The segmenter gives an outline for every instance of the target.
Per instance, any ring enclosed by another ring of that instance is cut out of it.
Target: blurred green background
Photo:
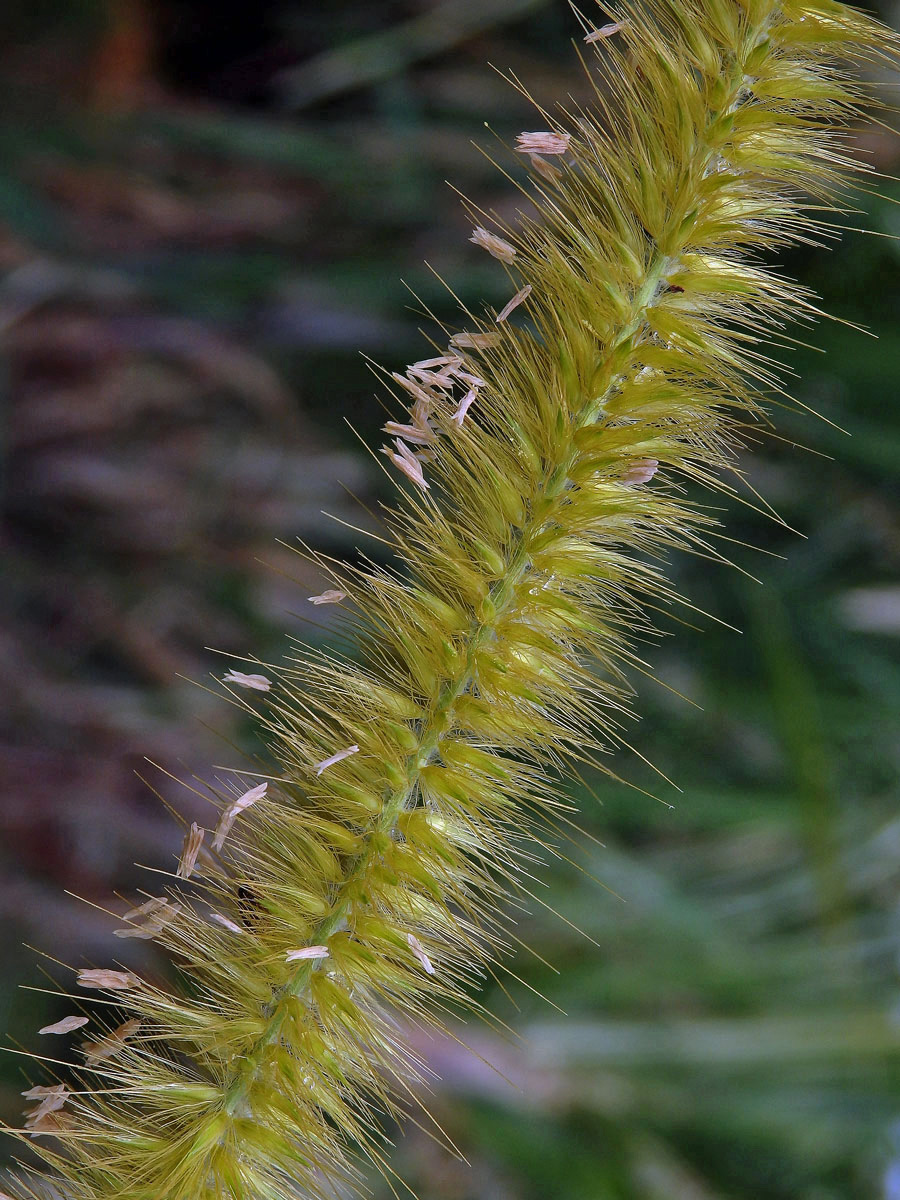
[[[543,104],[588,94],[570,42],[578,28],[564,0],[347,0],[331,6],[282,0],[230,5],[199,0],[5,0],[0,47],[0,534],[4,561],[0,609],[0,1021],[14,1047],[59,1012],[43,993],[16,988],[45,982],[28,943],[72,965],[120,959],[160,974],[169,970],[146,944],[112,942],[110,921],[63,890],[107,906],[143,883],[134,863],[169,864],[181,834],[143,778],[191,820],[199,801],[165,774],[205,779],[257,749],[251,728],[205,685],[228,665],[220,652],[279,657],[286,637],[328,637],[297,613],[322,583],[288,547],[298,536],[341,557],[378,553],[378,545],[326,516],[370,526],[355,497],[371,505],[384,495],[381,476],[346,423],[375,446],[384,414],[362,352],[397,370],[422,354],[420,300],[452,324],[456,313],[435,271],[471,306],[506,301],[506,276],[466,240],[469,228],[447,179],[482,206],[510,216],[521,201],[472,141],[515,171],[501,141],[534,124],[529,105],[486,64],[517,72]],[[897,1200],[900,1195],[900,816],[896,805],[900,747],[900,532],[895,487],[900,458],[898,248],[889,238],[849,234],[838,248],[790,253],[782,267],[823,293],[827,309],[877,332],[878,341],[834,323],[797,334],[824,349],[790,353],[794,394],[826,419],[778,408],[779,440],[759,442],[750,478],[797,534],[736,503],[722,505],[737,571],[682,557],[671,568],[685,595],[712,618],[682,609],[646,653],[662,684],[638,677],[640,720],[631,742],[683,790],[676,792],[635,757],[612,764],[635,788],[595,779],[579,798],[596,843],[568,850],[604,887],[562,862],[547,868],[547,899],[599,945],[540,909],[519,916],[516,933],[560,972],[523,953],[507,996],[495,986],[487,1002],[520,1036],[518,1043],[470,1025],[466,1037],[498,1072],[450,1041],[424,1048],[439,1075],[428,1104],[470,1161],[459,1163],[413,1127],[399,1138],[393,1164],[421,1197],[436,1200]],[[900,187],[890,178],[846,223],[900,234]],[[897,174],[900,141],[871,127],[856,140],[881,172]],[[0,1059],[0,1117],[19,1122],[20,1060]]]

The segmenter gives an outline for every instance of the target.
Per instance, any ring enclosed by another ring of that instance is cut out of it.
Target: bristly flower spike
[[[896,37],[872,19],[832,0],[625,0],[599,30],[586,23],[598,112],[540,116],[516,141],[516,163],[528,170],[536,208],[507,243],[478,227],[476,241],[498,257],[528,302],[526,321],[472,317],[447,348],[392,377],[408,407],[389,428],[388,458],[409,484],[388,528],[397,557],[392,568],[326,565],[334,585],[310,603],[344,602],[353,615],[359,662],[318,650],[297,650],[271,684],[256,719],[275,760],[270,783],[224,800],[212,850],[203,854],[204,828],[191,825],[166,899],[125,919],[168,949],[192,984],[175,993],[120,967],[81,969],[77,987],[100,991],[125,1022],[97,1038],[70,1082],[41,1084],[24,1130],[65,1200],[279,1200],[332,1196],[360,1184],[360,1159],[384,1165],[378,1113],[400,1117],[413,1106],[424,1067],[403,1041],[397,1013],[420,1025],[471,1001],[472,988],[508,950],[501,913],[509,897],[526,902],[533,859],[556,836],[559,793],[550,775],[616,747],[629,698],[623,672],[655,609],[676,597],[662,570],[669,551],[705,546],[716,525],[709,509],[691,502],[681,484],[723,488],[745,425],[778,378],[759,341],[815,311],[807,292],[761,264],[763,252],[830,233],[822,213],[852,181],[848,133],[867,97],[856,68],[896,60]],[[227,683],[262,690],[262,683],[232,671]],[[12,1183],[17,1200],[45,1184]]]

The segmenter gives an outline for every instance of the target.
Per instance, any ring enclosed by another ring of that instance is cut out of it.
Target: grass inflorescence
[[[847,132],[867,99],[855,66],[893,57],[893,34],[834,0],[654,0],[648,9],[622,3],[609,23],[584,26],[594,106],[540,117],[516,142],[536,211],[509,230],[480,213],[471,240],[510,272],[510,301],[392,379],[406,411],[387,425],[386,467],[402,481],[405,499],[389,519],[392,567],[327,567],[333,586],[312,601],[346,607],[361,654],[300,650],[284,664],[226,678],[257,716],[278,767],[271,779],[234,785],[213,831],[193,825],[169,887],[126,913],[118,936],[154,938],[170,951],[191,985],[178,994],[118,967],[78,972],[79,994],[99,993],[116,1019],[91,1018],[79,1067],[34,1089],[24,1131],[71,1200],[235,1200],[328,1195],[359,1180],[358,1154],[389,1172],[377,1123],[381,1112],[428,1121],[417,1099],[428,1068],[405,1044],[397,1015],[428,1025],[467,1005],[486,973],[500,970],[512,937],[502,915],[511,899],[530,899],[532,861],[574,828],[558,778],[621,744],[636,642],[652,632],[654,611],[679,601],[662,569],[673,547],[719,559],[713,513],[688,485],[736,490],[742,428],[764,424],[762,398],[781,385],[765,350],[788,322],[818,316],[814,296],[763,264],[762,251],[831,237],[830,216],[858,166],[847,150]],[[42,1177],[26,1174],[13,1187],[18,1197],[44,1195]],[[72,1016],[45,1031],[65,1037],[85,1024]]]

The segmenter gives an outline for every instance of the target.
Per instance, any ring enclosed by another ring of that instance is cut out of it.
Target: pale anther
[[[478,394],[477,388],[472,387],[460,403],[456,411],[452,414],[451,419],[461,427],[468,411]]]
[[[457,369],[454,372],[456,378],[466,383],[471,387],[479,388],[488,386],[485,380],[465,370]]]
[[[40,1102],[33,1108],[26,1111],[25,1128],[33,1131],[40,1130],[45,1117],[61,1109],[66,1102],[69,1092],[64,1083],[55,1085],[34,1087],[21,1094],[28,1099],[35,1099]]]
[[[329,767],[359,752],[359,746],[354,744],[323,760],[315,765],[315,772],[318,777]]]
[[[322,959],[328,957],[329,951],[327,946],[317,945],[294,950],[288,951],[285,957],[287,962],[307,960]]]
[[[123,915],[123,920],[130,920],[153,913],[167,906],[169,902],[165,897],[152,897],[139,906],[132,908]]]
[[[460,332],[451,337],[451,343],[459,348],[474,349],[482,349],[489,348],[498,344],[500,340],[499,334],[487,333],[478,333]]]
[[[437,398],[433,393],[414,380],[394,372],[391,377],[413,396],[413,398],[423,403],[427,409],[431,407]]]
[[[589,44],[598,42],[610,37],[619,32],[624,26],[626,22],[614,22],[605,25],[595,30],[591,33],[585,36],[584,42]]]
[[[488,251],[494,257],[503,262],[510,264],[515,260],[516,250],[510,243],[481,227],[476,227],[469,241]]]
[[[453,367],[449,366],[439,372],[410,366],[407,371],[407,375],[413,377],[425,386],[432,389],[445,390],[452,386],[451,378]]]
[[[26,1122],[25,1126],[32,1138],[45,1134],[49,1134],[59,1136],[72,1127],[73,1119],[70,1114],[60,1111],[54,1111],[41,1114],[32,1114]]]
[[[134,1018],[125,1022],[103,1037],[95,1041],[83,1043],[81,1047],[88,1065],[93,1065],[112,1056],[121,1049],[127,1038],[137,1033],[143,1023],[140,1019]]]
[[[217,912],[210,912],[210,919],[231,932],[240,934],[246,932],[243,928],[231,919]]]
[[[178,877],[186,879],[190,877],[194,870],[205,835],[205,830],[193,822],[190,829],[185,837],[176,873]]]
[[[314,605],[318,605],[338,603],[346,598],[346,593],[337,589],[327,589],[318,595],[308,597],[308,601]]]
[[[83,988],[121,990],[126,990],[137,986],[139,982],[138,978],[130,972],[107,969],[81,969],[77,975],[77,984]]]
[[[442,367],[461,363],[462,360],[457,356],[451,355],[445,355],[425,360],[422,360],[412,364],[412,368],[427,370],[436,367]]]
[[[642,459],[631,464],[623,477],[622,482],[630,486],[648,483],[657,472],[659,464],[656,459]]]
[[[64,1096],[68,1094],[67,1089],[63,1083],[52,1085],[36,1085],[20,1093],[25,1099],[42,1099],[52,1097]]]
[[[388,421],[383,427],[384,432],[397,438],[403,439],[421,445],[431,445],[436,441],[434,431],[428,426],[407,425],[392,421]]]
[[[220,850],[238,814],[253,805],[266,794],[268,783],[264,782],[247,791],[229,804],[222,814],[217,825],[212,844],[215,851]]]
[[[223,678],[223,683],[231,683],[244,688],[266,692],[270,690],[271,682],[266,676],[259,674],[247,674],[231,669]]]
[[[39,1034],[55,1034],[62,1035],[73,1031],[83,1026],[88,1023],[88,1018],[83,1016],[78,1016],[72,1015],[61,1019],[53,1024],[45,1026],[39,1029]]]
[[[420,462],[401,439],[395,438],[394,443],[397,448],[396,452],[385,446],[384,451],[391,460],[411,481],[424,490],[429,490],[429,485],[425,479]]]
[[[113,931],[115,936],[125,939],[129,938],[150,939],[158,935],[174,918],[180,910],[181,906],[177,903],[171,903],[166,900],[157,901],[153,900],[142,906],[140,910],[132,910],[132,914],[126,914],[125,920],[130,920],[139,915],[146,915],[146,922],[142,925],[133,925]]]
[[[514,295],[501,310],[496,319],[498,323],[504,322],[509,316],[532,292],[532,284],[527,284]]]
[[[418,939],[411,932],[407,936],[408,943],[414,955],[427,974],[435,974],[435,969],[424,949]]]
[[[521,153],[548,155],[564,155],[570,150],[571,134],[543,131],[535,132],[522,132],[517,137],[516,150]]]

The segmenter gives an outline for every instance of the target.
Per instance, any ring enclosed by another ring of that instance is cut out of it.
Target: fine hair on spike
[[[31,1087],[23,1127],[9,1131],[42,1160],[47,1174],[6,1182],[16,1200],[47,1194],[74,1200],[290,1200],[342,1196],[365,1189],[364,1167],[391,1173],[381,1118],[423,1120],[428,1068],[404,1036],[404,1025],[441,1027],[447,1011],[481,1012],[475,989],[510,953],[509,909],[530,902],[534,859],[555,848],[565,811],[564,780],[623,744],[620,719],[632,700],[624,675],[657,610],[680,599],[665,570],[668,555],[682,549],[717,558],[715,508],[694,498],[706,488],[729,492],[742,433],[782,383],[764,348],[789,322],[821,315],[810,292],[765,264],[789,246],[832,235],[829,218],[866,167],[854,159],[847,132],[870,102],[865,72],[897,61],[896,35],[857,9],[829,0],[623,0],[600,26],[584,19],[581,39],[594,105],[535,116],[507,156],[534,203],[514,228],[476,226],[466,253],[496,276],[505,307],[473,314],[404,372],[383,372],[394,403],[381,465],[398,492],[385,539],[394,562],[339,565],[308,552],[328,586],[309,605],[340,605],[354,633],[354,656],[302,645],[265,674],[229,670],[222,681],[266,742],[270,761],[209,787],[213,819],[189,825],[177,863],[162,864],[156,895],[117,918],[119,938],[154,940],[170,954],[190,985],[175,990],[115,963],[78,969],[68,983],[77,1007],[97,1014],[71,1072],[47,1053],[48,1082]],[[70,1015],[40,1032],[67,1035],[86,1021]]]

